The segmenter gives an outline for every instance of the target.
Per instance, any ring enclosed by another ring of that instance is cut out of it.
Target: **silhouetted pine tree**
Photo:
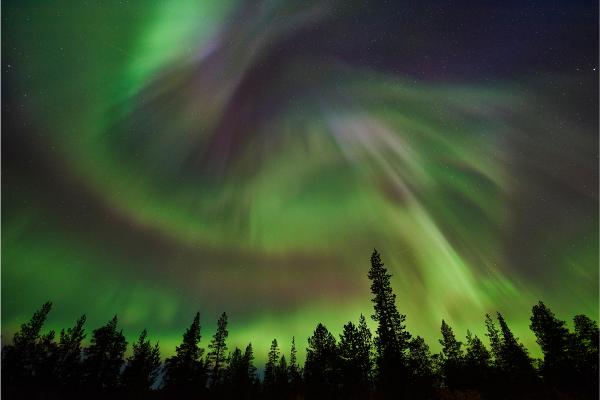
[[[361,353],[360,357],[361,368],[365,371],[366,375],[367,383],[369,390],[372,389],[373,381],[374,352],[372,334],[368,326],[364,315],[360,313],[358,328],[361,344]]]
[[[488,313],[485,316],[486,335],[490,343],[490,352],[491,356],[490,363],[490,369],[491,373],[490,375],[489,390],[496,393],[495,394],[494,398],[498,398],[507,392],[508,389],[505,384],[505,377],[503,372],[502,343],[500,332],[493,319]]]
[[[288,368],[289,372],[290,389],[291,397],[295,398],[299,396],[302,390],[302,374],[297,359],[297,351],[295,341],[295,337],[292,337],[291,349],[290,354],[290,363]]]
[[[530,328],[534,333],[541,348],[544,356],[540,371],[547,384],[560,387],[570,386],[573,382],[573,369],[568,367],[570,363],[569,356],[569,332],[564,321],[557,319],[550,309],[541,301],[532,307],[532,312]]]
[[[442,346],[442,370],[446,386],[452,389],[464,389],[463,380],[464,375],[463,366],[464,362],[461,342],[457,341],[452,329],[444,320],[442,320],[441,331],[442,337],[439,341]]]
[[[501,340],[500,333],[495,323],[490,315],[486,313],[485,318],[485,323],[487,332],[486,334],[490,343],[491,354],[493,357],[493,362],[495,367],[499,368],[501,360]]]
[[[244,363],[243,355],[240,349],[236,346],[232,352],[227,356],[227,366],[224,371],[223,376],[223,385],[228,388],[230,392],[236,389],[242,389],[244,377],[247,377],[246,370]],[[236,390],[237,397],[242,397],[241,390]],[[233,397],[232,393],[229,397]]]
[[[467,336],[466,353],[464,359],[464,370],[465,386],[469,388],[474,389],[484,394],[489,391],[489,387],[491,383],[491,368],[490,364],[491,356],[489,352],[481,340],[476,335],[472,335],[470,331],[467,331]]]
[[[147,337],[147,332],[145,328],[141,333],[136,343],[133,343],[133,353],[128,359],[122,375],[122,382],[126,389],[130,395],[141,395],[148,392],[154,385],[160,371],[161,364],[159,346],[157,341],[153,347]]]
[[[277,341],[276,339],[273,339],[268,355],[267,360],[265,367],[263,383],[263,390],[265,394],[268,398],[274,398],[276,390],[277,375],[277,368],[280,357],[280,352]]]
[[[571,366],[576,372],[579,378],[578,383],[585,395],[591,398],[598,398],[599,378],[599,369],[598,365],[599,355],[599,329],[597,323],[584,315],[576,315],[573,320],[574,322],[574,333],[570,335],[569,346],[569,351],[571,355]]]
[[[52,302],[45,302],[40,309],[35,312],[29,321],[21,325],[19,330],[14,335],[12,345],[5,345],[2,349],[2,384],[4,388],[9,387],[18,387],[30,393],[37,384],[36,379],[36,373],[40,368],[40,363],[45,364],[47,353],[48,340],[54,338],[54,332],[52,331],[44,335],[41,334],[41,330],[52,307]]]
[[[408,351],[407,364],[409,373],[410,373],[408,382],[410,397],[418,399],[425,398],[430,398],[436,385],[434,372],[429,347],[421,336],[416,336],[408,342]]]
[[[376,363],[377,369],[376,373],[378,387],[381,392],[396,396],[402,393],[406,384],[408,373],[406,366],[406,355],[410,334],[406,331],[404,323],[406,316],[399,313],[395,304],[396,298],[391,287],[390,281],[391,277],[381,260],[378,252],[374,250],[371,257],[371,267],[368,273],[368,277],[371,281],[371,291],[373,295],[374,311],[372,318],[378,322],[377,334],[375,340],[375,347],[377,351]]]
[[[444,386],[443,377],[443,358],[442,354],[438,353],[432,354],[430,352],[431,367],[433,372],[434,380],[435,384],[434,385],[436,389]]]
[[[254,355],[251,355],[251,345],[249,354],[247,346],[247,353],[243,354],[237,346],[229,357],[229,361],[224,374],[224,385],[226,389],[227,397],[233,399],[246,399],[250,398],[255,375],[254,370],[251,374],[249,371],[251,359]]]
[[[316,328],[313,334],[308,340],[308,344],[307,353],[304,370],[306,393],[306,398],[335,398],[338,393],[338,388],[340,380],[339,371],[339,366],[340,362],[335,339],[323,324],[319,323]]]
[[[83,366],[85,387],[92,392],[98,390],[112,390],[116,388],[118,384],[120,371],[124,361],[124,354],[127,347],[127,343],[121,331],[117,331],[117,316],[115,315],[107,324],[93,331],[90,346],[84,350],[85,356]]]
[[[254,381],[257,379],[256,372],[256,368],[253,363],[254,359],[254,357],[253,348],[251,343],[249,343],[246,348],[244,354],[244,362],[246,363],[247,367],[247,371],[248,377],[250,381]]]
[[[34,365],[34,380],[33,387],[35,387],[36,391],[46,392],[50,392],[54,391],[56,384],[55,374],[57,350],[57,345],[54,340],[55,338],[55,333],[53,330],[41,335],[36,351]]]
[[[285,355],[282,355],[276,368],[275,375],[275,389],[276,397],[280,399],[284,399],[288,397],[289,393],[289,382],[288,367]]]
[[[529,356],[527,351],[514,335],[503,318],[502,314],[497,313],[497,318],[500,328],[501,338],[500,347],[499,362],[500,372],[509,390],[526,391],[532,389],[536,379],[536,375],[532,360]]]
[[[246,348],[244,354],[244,359],[248,367],[248,378],[250,382],[251,386],[250,393],[250,397],[255,398],[260,395],[261,387],[261,383],[257,376],[257,369],[254,365],[254,355],[253,348],[251,343],[249,343]]]
[[[180,394],[198,394],[205,391],[206,381],[206,369],[201,357],[205,350],[199,347],[199,343],[201,338],[200,329],[200,315],[197,313],[191,325],[184,333],[182,343],[176,347],[176,354],[165,360],[164,388],[168,391]]]
[[[86,336],[84,326],[87,317],[83,314],[76,322],[75,326],[71,328],[61,330],[59,342],[57,348],[56,369],[55,373],[57,382],[65,390],[74,391],[79,384],[81,378],[82,368],[82,342]]]
[[[227,323],[227,316],[224,311],[218,320],[217,329],[208,347],[209,351],[207,355],[207,365],[211,370],[211,387],[215,388],[219,386],[221,382],[221,370],[225,367],[227,346],[226,345],[226,340],[228,336]]]
[[[343,392],[345,398],[363,398],[368,397],[370,387],[371,355],[371,350],[370,333],[363,315],[360,316],[360,327],[355,326],[352,322],[348,322],[343,328],[343,332],[340,336],[339,350],[341,366]]]

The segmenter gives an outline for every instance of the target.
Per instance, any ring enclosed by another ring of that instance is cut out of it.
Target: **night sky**
[[[199,309],[205,347],[222,310],[230,315],[230,348],[252,341],[260,363],[275,336],[286,353],[295,334],[302,359],[306,340],[320,321],[337,335],[344,323],[372,313],[367,273],[371,251],[377,247],[391,273],[399,310],[407,316],[407,329],[425,338],[435,351],[442,317],[464,338],[467,329],[482,333],[484,313],[499,310],[533,353],[540,353],[527,327],[532,304],[542,299],[564,320],[582,312],[598,319],[598,1],[296,1],[172,0],[166,1],[3,1],[2,6],[2,335],[4,341],[47,299],[55,303],[47,325],[55,329],[71,326],[82,312],[88,315],[88,332],[116,314],[130,342],[145,327],[152,339],[160,341],[163,356],[171,354]]]

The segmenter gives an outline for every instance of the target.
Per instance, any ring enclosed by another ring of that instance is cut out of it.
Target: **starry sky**
[[[315,1],[260,0],[58,1],[3,1],[2,10],[2,337],[4,341],[48,298],[55,303],[47,325],[55,329],[72,325],[81,313],[87,313],[89,331],[116,314],[130,342],[144,328],[160,343],[163,357],[171,354],[197,309],[201,312],[205,347],[222,310],[230,315],[230,347],[252,341],[260,363],[275,336],[286,352],[294,334],[303,357],[306,339],[319,321],[338,334],[344,323],[372,313],[367,273],[371,251],[376,246],[391,273],[399,310],[407,316],[407,329],[425,338],[435,352],[441,318],[445,318],[463,338],[467,329],[482,334],[484,313],[499,310],[534,354],[539,352],[527,327],[532,304],[543,299],[563,320],[581,312],[598,319],[598,3],[592,0],[536,1]]]

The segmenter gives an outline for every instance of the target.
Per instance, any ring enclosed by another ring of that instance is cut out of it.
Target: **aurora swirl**
[[[420,5],[329,1],[170,1],[155,2],[4,2],[3,11],[2,338],[6,338],[47,298],[56,304],[48,324],[54,329],[72,325],[79,314],[88,313],[88,331],[117,314],[129,340],[145,328],[160,342],[163,355],[169,355],[197,309],[202,315],[204,346],[222,310],[230,315],[230,345],[252,342],[261,361],[273,336],[286,345],[294,334],[302,344],[319,321],[337,333],[343,323],[371,313],[367,272],[370,252],[376,246],[392,273],[400,311],[406,314],[408,329],[436,348],[440,320],[445,317],[462,337],[468,329],[482,333],[484,313],[502,310],[517,334],[535,352],[534,338],[527,328],[530,306],[541,298],[564,320],[578,313],[598,316],[598,78],[597,5],[590,1],[521,4],[516,1],[478,7],[440,1]]]

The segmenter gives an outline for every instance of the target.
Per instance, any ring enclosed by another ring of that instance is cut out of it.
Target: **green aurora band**
[[[230,1],[173,1],[133,2],[127,5],[75,2],[28,2],[3,5],[5,35],[3,75],[16,128],[4,131],[4,138],[21,135],[19,161],[3,170],[2,251],[2,336],[6,341],[43,301],[50,299],[55,307],[48,322],[50,328],[70,327],[81,312],[88,315],[88,332],[116,314],[130,342],[145,328],[160,343],[163,357],[171,354],[197,309],[202,313],[204,347],[221,311],[230,314],[230,348],[252,341],[260,363],[264,360],[270,342],[275,336],[286,353],[294,334],[301,350],[318,321],[337,334],[344,323],[372,313],[367,273],[370,252],[376,246],[392,274],[400,311],[407,315],[407,327],[436,349],[440,322],[444,317],[462,337],[468,329],[482,335],[484,314],[500,310],[534,355],[540,353],[527,326],[531,306],[541,298],[564,320],[579,312],[598,317],[598,142],[595,119],[580,109],[594,91],[594,76],[577,77],[582,85],[572,85],[572,77],[553,73],[493,81],[421,81],[369,67],[303,52],[279,54],[274,72],[263,66],[279,43],[287,43],[303,25],[330,23],[333,2],[316,2],[302,8],[276,1],[256,8]],[[557,90],[544,85],[549,79],[556,83]]]

